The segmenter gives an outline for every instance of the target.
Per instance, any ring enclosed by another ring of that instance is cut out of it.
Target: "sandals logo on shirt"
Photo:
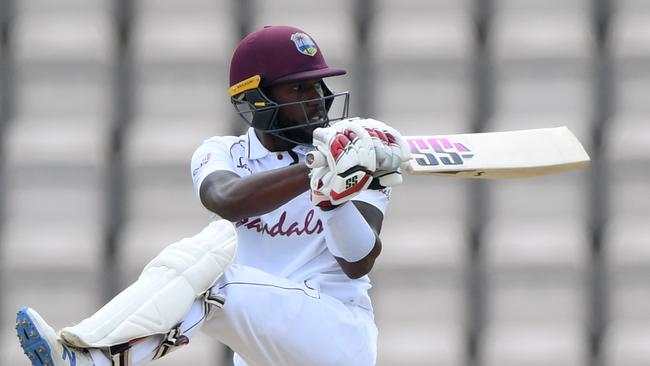
[[[312,56],[316,55],[317,51],[318,51],[316,45],[308,35],[304,33],[296,33],[291,35],[291,39],[296,46],[299,52],[303,54],[308,56]]]
[[[243,219],[237,223],[237,227],[243,226],[249,229],[255,230],[259,233],[270,235],[271,237],[280,236],[284,236],[288,237],[294,235],[300,236],[305,235],[320,234],[323,230],[323,222],[319,219],[313,222],[315,213],[312,208],[305,217],[304,222],[300,223],[294,222],[288,225],[286,223],[287,212],[286,211],[281,214],[278,222],[272,225],[270,225],[264,222],[259,218],[247,218]]]

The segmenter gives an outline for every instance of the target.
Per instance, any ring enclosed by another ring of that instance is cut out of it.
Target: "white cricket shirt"
[[[289,279],[297,283],[304,283],[340,300],[344,303],[351,303],[371,308],[367,292],[371,285],[368,276],[353,280],[346,276],[328,249],[325,242],[324,225],[325,221],[320,215],[320,209],[311,204],[308,190],[275,210],[260,216],[247,218],[236,223],[238,239],[238,252],[235,263],[253,267],[277,276]],[[203,180],[211,173],[220,170],[230,171],[242,177],[261,172],[288,166],[294,161],[288,152],[270,152],[261,143],[251,127],[247,133],[239,137],[233,136],[213,137],[207,140],[194,152],[191,163],[191,171],[197,195]],[[384,214],[389,199],[390,189],[379,191],[364,191],[353,199],[365,202],[377,207]],[[309,149],[303,146],[298,146],[293,149],[301,163]],[[353,226],[348,230],[356,230]]]

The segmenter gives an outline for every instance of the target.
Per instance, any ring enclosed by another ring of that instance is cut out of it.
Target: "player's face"
[[[295,141],[311,144],[313,130],[325,124],[327,114],[320,100],[308,103],[301,103],[280,107],[278,114],[278,127],[281,128],[303,125],[307,123],[316,123],[316,124],[283,132],[285,136]],[[311,80],[278,85],[269,89],[269,98],[278,104],[299,102],[309,100],[321,98],[323,95],[321,80]]]

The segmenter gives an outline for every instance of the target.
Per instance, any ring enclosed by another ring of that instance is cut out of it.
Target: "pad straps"
[[[184,333],[204,322],[215,308],[222,309],[225,303],[225,297],[219,293],[214,293],[209,290],[201,294],[203,315],[197,324],[183,326],[182,321],[175,325],[165,336],[163,340],[160,344],[153,352],[152,360],[156,360],[165,356],[180,347],[189,343],[189,338]],[[132,340],[128,342],[113,346],[109,348],[110,358],[112,362],[112,366],[132,366],[131,353],[134,347],[138,346],[136,345],[147,337]]]
[[[189,343],[189,338],[181,334],[180,323],[179,323],[168,333],[163,341],[156,351],[152,359],[155,360],[163,357],[169,353],[173,348],[182,346]]]
[[[113,366],[130,366],[130,350],[132,346],[129,342],[110,347],[109,351]]]

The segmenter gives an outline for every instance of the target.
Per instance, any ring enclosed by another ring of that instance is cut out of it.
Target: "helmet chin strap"
[[[283,131],[273,132],[266,132],[278,138],[290,143],[294,145],[301,145],[312,146],[312,143],[309,141],[300,141],[290,137],[287,134],[302,128],[306,128],[306,126],[297,126],[296,129],[292,129]],[[326,127],[330,124],[328,119],[327,121],[323,123],[323,125],[318,127]]]

